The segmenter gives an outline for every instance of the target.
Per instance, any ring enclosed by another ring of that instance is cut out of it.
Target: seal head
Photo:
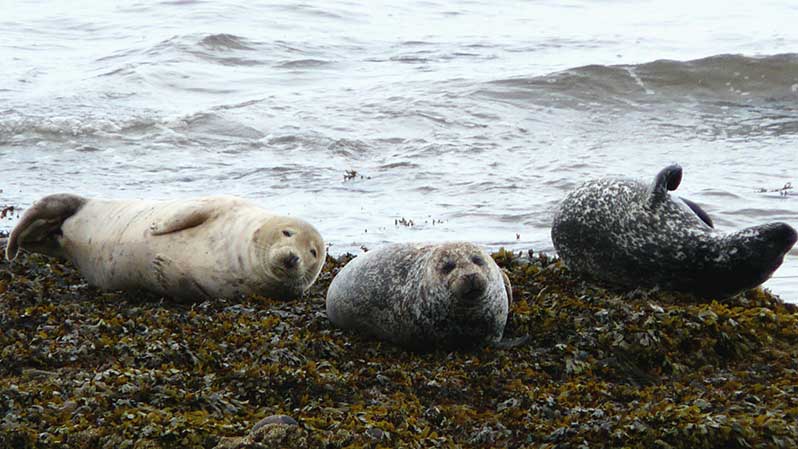
[[[557,252],[569,268],[587,277],[625,288],[651,287],[658,286],[664,289],[688,292],[705,297],[725,297],[761,284],[781,265],[784,256],[796,242],[796,230],[784,223],[773,223],[747,228],[734,233],[725,234],[715,230],[709,215],[693,202],[672,196],[670,192],[677,189],[682,179],[682,168],[676,164],[661,169],[650,184],[628,179],[608,178],[588,181],[569,194],[562,202],[555,213],[551,236]]]
[[[495,295],[501,296],[502,290],[509,296],[503,284],[490,285],[495,278],[495,262],[476,245],[468,244],[451,244],[434,247],[426,264],[420,292],[421,303],[429,306],[426,311],[429,317],[437,317],[436,321],[428,322],[428,332],[437,340],[449,340],[448,345],[474,346],[486,338],[492,341],[500,341],[505,323],[497,322],[503,316],[506,322],[506,314],[502,309],[497,314]],[[507,300],[499,303],[511,302],[510,295]]]
[[[291,217],[277,216],[262,224],[253,234],[254,265],[259,273],[262,286],[261,291],[277,298],[292,298],[301,296],[305,289],[315,281],[321,271],[326,255],[326,250],[322,237],[316,229],[305,221]]]

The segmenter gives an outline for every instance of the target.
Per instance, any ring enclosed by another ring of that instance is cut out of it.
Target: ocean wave
[[[12,109],[0,112],[0,143],[16,143],[35,142],[41,139],[52,141],[77,138],[120,139],[131,141],[143,138],[147,141],[162,141],[184,143],[189,139],[199,139],[207,143],[221,140],[246,141],[256,141],[266,135],[261,131],[231,118],[211,112],[200,112],[166,120],[153,111],[139,111],[101,110],[99,107],[92,111],[88,110],[77,111],[73,110],[71,114],[57,115],[46,112],[26,114]],[[88,151],[79,147],[78,151]],[[89,147],[98,146],[93,143]]]
[[[206,36],[199,41],[199,45],[212,50],[225,50],[229,49],[240,50],[252,50],[253,48],[247,44],[247,40],[245,38],[230,34],[214,34]]]
[[[723,54],[690,61],[661,60],[635,65],[591,65],[574,68],[541,76],[500,79],[488,82],[479,87],[474,94],[507,102],[522,102],[540,105],[580,109],[594,106],[610,105],[634,108],[665,102],[709,103],[715,106],[793,104],[798,98],[798,53],[763,56],[750,56]]]
[[[235,120],[224,117],[218,114],[205,112],[194,113],[169,123],[169,127],[178,131],[196,136],[200,135],[209,138],[230,137],[238,139],[260,139],[266,136],[264,133],[257,129],[239,122]]]
[[[330,61],[314,59],[300,59],[296,60],[285,61],[280,63],[276,65],[277,68],[292,69],[302,69],[317,68],[327,66],[333,64]]]
[[[168,65],[190,61],[195,58],[206,62],[230,66],[249,66],[267,64],[268,60],[260,59],[261,55],[270,53],[262,50],[263,45],[249,40],[245,37],[222,33],[218,34],[201,35],[197,34],[175,35],[147,47],[139,48],[131,48],[98,58],[97,63],[104,63],[103,75],[116,75],[122,68],[127,72],[134,71],[143,66]],[[116,60],[120,60],[122,65],[115,67],[107,64]]]
[[[41,137],[53,138],[60,136],[69,138],[113,134],[119,135],[137,132],[154,127],[161,122],[155,117],[142,115],[120,116],[109,116],[83,111],[86,113],[80,115],[70,114],[58,115],[48,114],[30,115],[11,109],[0,113],[0,143],[24,141],[30,138],[34,139]]]
[[[380,170],[384,171],[396,169],[411,169],[415,170],[421,168],[421,165],[419,164],[407,161],[398,161],[400,162],[395,162],[383,164],[378,167]]]

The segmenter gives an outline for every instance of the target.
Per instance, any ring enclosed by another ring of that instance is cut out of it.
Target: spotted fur
[[[711,219],[696,205],[668,193],[675,190],[681,181],[682,169],[676,164],[662,170],[650,184],[629,179],[609,178],[588,181],[569,194],[562,202],[555,214],[552,230],[552,238],[557,252],[567,267],[590,278],[627,288],[659,286],[664,289],[689,292],[706,297],[724,297],[760,285],[781,265],[784,256],[797,241],[796,230],[784,223],[770,223],[727,234],[713,229]]]
[[[442,244],[395,244],[376,249],[357,257],[344,267],[333,280],[328,291],[326,305],[328,316],[333,323],[342,328],[360,331],[403,346],[418,348],[438,346],[468,346],[498,342],[502,337],[512,296],[509,281],[490,256],[477,246],[470,243],[446,243]]]

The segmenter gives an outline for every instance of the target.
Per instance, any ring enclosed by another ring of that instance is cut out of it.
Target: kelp
[[[734,448],[795,447],[798,439],[798,310],[765,290],[755,289],[725,300],[701,301],[688,295],[654,291],[617,292],[592,285],[572,276],[559,260],[541,254],[500,251],[493,256],[512,279],[515,299],[506,331],[507,339],[529,336],[521,346],[476,348],[468,351],[415,353],[331,326],[325,315],[324,294],[332,278],[351,257],[329,258],[319,279],[304,298],[286,302],[259,297],[181,304],[143,292],[103,292],[87,285],[72,266],[39,255],[23,255],[15,264],[0,263],[0,448],[125,448],[406,447],[524,447]],[[289,415],[298,423],[274,422],[256,423],[272,415]]]

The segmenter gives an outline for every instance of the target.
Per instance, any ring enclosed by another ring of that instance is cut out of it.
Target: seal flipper
[[[61,227],[64,221],[77,212],[85,204],[86,199],[77,195],[64,193],[45,196],[28,209],[14,228],[8,239],[6,250],[6,258],[13,261],[22,247],[53,256],[63,256],[56,238],[61,235]]]
[[[206,204],[193,204],[178,210],[169,218],[161,221],[152,223],[150,227],[151,233],[156,236],[172,233],[199,226],[212,217],[218,209]]]
[[[153,267],[157,281],[161,293],[180,299],[195,301],[199,302],[212,299],[212,295],[204,288],[199,284],[193,276],[187,274],[170,259],[164,255],[158,254],[153,260]]]
[[[700,219],[711,228],[714,228],[714,224],[708,214],[697,204],[692,201],[682,197],[681,199],[698,217]]]
[[[513,303],[513,296],[511,283],[507,274],[504,270],[500,269],[502,276],[503,282],[506,292],[508,300],[508,314],[509,310]]]
[[[677,164],[673,164],[662,169],[656,176],[650,188],[649,195],[650,195],[649,202],[650,206],[655,207],[664,202],[668,196],[668,191],[672,191],[677,189],[681,182],[682,176],[682,170],[681,166]]]
[[[527,334],[522,336],[513,338],[505,338],[497,342],[491,344],[492,347],[499,349],[510,349],[518,347],[526,344],[531,341],[531,336]]]

